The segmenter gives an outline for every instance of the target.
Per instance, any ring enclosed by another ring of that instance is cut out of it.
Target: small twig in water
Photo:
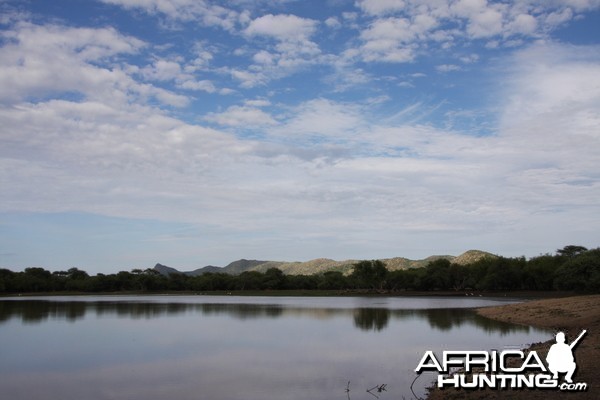
[[[380,398],[371,391],[375,390],[379,393],[386,391],[387,384],[380,384],[382,385],[378,385],[372,388],[367,390],[367,392],[377,398]]]
[[[421,400],[421,398],[415,394],[414,389],[413,391],[413,386],[416,381],[421,375],[422,374],[417,374],[415,378],[412,382],[410,386],[410,389],[412,393],[415,397],[416,399]]]
[[[380,385],[377,389],[378,392],[380,393],[384,391],[386,391],[387,384],[384,384]]]

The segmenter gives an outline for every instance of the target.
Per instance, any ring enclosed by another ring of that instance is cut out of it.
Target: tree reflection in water
[[[354,310],[353,314],[354,320],[354,325],[361,330],[369,331],[371,330],[376,331],[380,331],[387,327],[390,317],[390,310],[383,308],[359,308]]]
[[[44,300],[0,300],[0,325],[12,319],[20,320],[25,324],[41,323],[50,320],[63,320],[74,323],[89,314],[99,317],[108,316],[116,316],[120,318],[139,319],[147,319],[165,316],[190,314],[191,317],[219,315],[223,314],[239,319],[248,319],[265,318],[274,319],[286,316],[296,316],[321,319],[352,317],[355,327],[361,330],[378,332],[387,328],[391,319],[425,319],[433,330],[447,331],[465,324],[476,326],[489,333],[496,332],[503,334],[529,331],[529,327],[503,323],[479,316],[472,309],[458,308],[419,309],[357,308],[318,308],[290,306],[279,304],[251,304],[252,298],[242,298],[239,303],[194,303],[159,301],[152,302],[131,300],[127,301],[66,301]]]

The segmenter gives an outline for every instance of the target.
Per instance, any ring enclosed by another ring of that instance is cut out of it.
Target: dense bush
[[[197,276],[190,276],[176,273],[165,276],[152,269],[124,271],[109,275],[101,274],[91,276],[75,267],[65,271],[50,272],[42,268],[27,268],[22,272],[14,272],[7,269],[0,269],[0,293],[45,292],[119,292],[200,291],[265,290],[295,289],[300,290],[364,290],[380,292],[410,290],[500,291],[523,290],[562,290],[584,292],[600,292],[600,248],[589,250],[580,246],[568,246],[557,251],[555,255],[543,255],[526,260],[525,258],[487,257],[468,265],[453,264],[445,259],[438,259],[421,268],[389,271],[381,260],[362,261],[355,264],[351,273],[347,276],[336,270],[314,275],[286,275],[278,268],[272,268],[263,273],[250,270],[237,275],[221,273],[207,273]]]

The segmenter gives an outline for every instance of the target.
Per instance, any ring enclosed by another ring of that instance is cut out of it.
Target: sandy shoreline
[[[587,392],[568,393],[555,390],[458,390],[454,389],[434,390],[428,395],[428,400],[451,399],[561,399],[567,397],[575,399],[595,399],[600,398],[600,368],[598,364],[600,360],[600,295],[589,295],[538,300],[530,301],[523,303],[481,308],[477,310],[480,315],[500,321],[552,329],[557,332],[562,331],[566,333],[568,342],[574,339],[583,329],[587,329],[587,334],[574,350],[577,367],[574,377],[574,382],[586,382],[588,386]],[[534,350],[545,357],[554,340],[531,345],[530,350]]]

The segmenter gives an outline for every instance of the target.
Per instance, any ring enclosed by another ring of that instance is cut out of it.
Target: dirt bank
[[[553,329],[555,332],[562,331],[567,335],[567,344],[575,339],[582,330],[586,329],[587,333],[575,349],[574,353],[577,365],[577,369],[574,376],[574,382],[586,382],[588,386],[587,391],[566,393],[556,390],[494,390],[490,389],[480,390],[435,389],[428,395],[428,400],[453,399],[542,399],[547,400],[568,398],[573,399],[600,399],[600,295],[591,295],[529,301],[524,303],[477,309],[478,313],[486,317],[502,321]],[[534,350],[544,359],[550,347],[556,341],[549,341],[532,345],[529,350]]]

